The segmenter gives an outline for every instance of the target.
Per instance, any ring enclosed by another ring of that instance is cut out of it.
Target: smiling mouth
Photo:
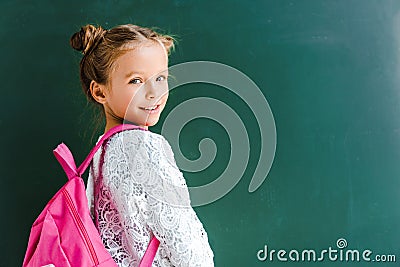
[[[144,110],[146,113],[150,113],[150,114],[159,112],[161,104],[156,105],[147,107],[141,107],[140,109]]]

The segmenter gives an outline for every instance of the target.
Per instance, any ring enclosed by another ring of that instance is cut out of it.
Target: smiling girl
[[[153,235],[161,241],[152,266],[214,266],[213,253],[208,242],[208,236],[196,214],[191,206],[187,187],[182,174],[176,165],[172,150],[165,138],[160,135],[149,131],[148,127],[157,123],[168,99],[168,56],[174,45],[172,37],[158,33],[148,28],[129,24],[117,26],[109,30],[89,25],[83,27],[71,37],[70,43],[73,48],[84,53],[80,65],[80,75],[82,87],[88,99],[101,107],[106,120],[105,132],[118,125],[125,123],[139,125],[143,130],[126,130],[113,135],[94,156],[88,179],[87,194],[104,245],[119,266],[137,266],[142,258]]]

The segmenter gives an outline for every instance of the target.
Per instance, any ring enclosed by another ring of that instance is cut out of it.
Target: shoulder
[[[172,169],[177,169],[173,151],[170,145],[164,136],[150,131],[137,129],[133,130],[126,130],[113,135],[109,140],[107,144],[107,150],[118,150],[118,152],[123,154],[130,158],[138,156],[143,160],[146,160],[160,167],[166,164],[175,168]]]
[[[109,148],[113,148],[117,147],[123,150],[123,149],[132,150],[130,149],[139,150],[158,151],[161,149],[165,149],[171,150],[170,146],[165,138],[161,135],[150,131],[137,129],[131,130],[125,130],[117,133],[110,137],[106,145]]]
[[[125,138],[132,140],[137,140],[138,142],[142,142],[148,140],[157,139],[166,139],[161,135],[147,130],[139,129],[128,129],[130,130],[125,130],[114,134],[114,135],[109,138],[110,142],[112,140],[118,139]]]
[[[172,150],[168,142],[162,135],[148,131],[138,130],[127,130],[118,133],[110,138],[109,143],[110,147],[106,148],[110,151],[114,160],[126,162],[126,165],[135,180],[142,184],[144,189],[153,200],[175,206],[190,206],[190,200],[186,183],[182,173],[177,166],[174,157]]]
[[[165,143],[168,145],[168,143],[166,139],[161,135],[150,131],[137,129],[132,129],[134,130],[127,130],[114,134],[109,140],[110,144],[112,142],[121,142],[129,144],[142,144],[148,146],[157,145],[161,145]]]

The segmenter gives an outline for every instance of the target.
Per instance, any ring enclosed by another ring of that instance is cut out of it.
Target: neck
[[[111,121],[107,121],[106,126],[104,132],[105,133],[111,129],[112,128],[123,123],[119,122]],[[137,125],[140,126],[140,127],[145,129],[148,130],[148,126]],[[124,122],[127,123],[131,123],[129,122]]]

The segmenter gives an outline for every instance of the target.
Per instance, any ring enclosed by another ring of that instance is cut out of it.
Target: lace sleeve
[[[202,224],[190,204],[190,199],[186,183],[181,172],[176,165],[173,153],[171,148],[167,141],[160,135],[152,133],[140,132],[136,131],[136,134],[130,136],[123,141],[124,149],[128,164],[135,182],[141,184],[144,192],[146,209],[140,209],[143,217],[149,227],[160,241],[160,250],[161,257],[168,258],[172,265],[177,266],[214,266],[213,259],[213,253],[208,242],[208,237]]]

